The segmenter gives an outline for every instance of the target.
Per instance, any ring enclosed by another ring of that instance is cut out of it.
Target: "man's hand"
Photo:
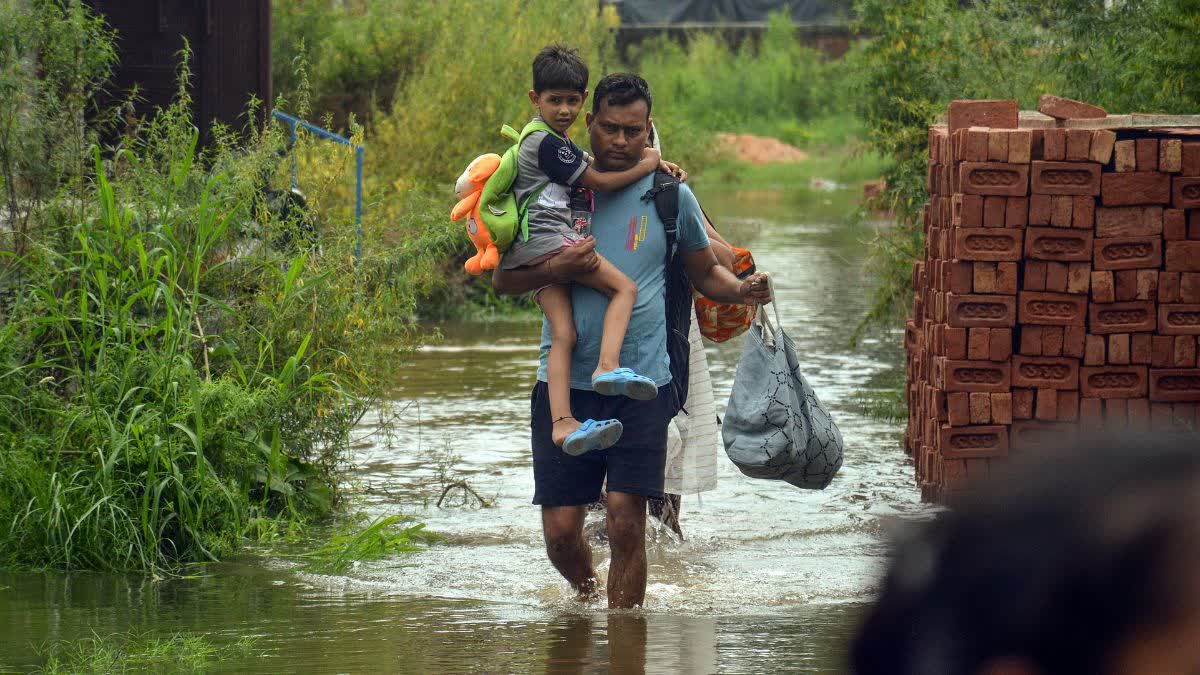
[[[595,252],[596,240],[590,236],[574,245],[567,247],[546,262],[547,271],[551,276],[555,283],[562,284],[568,283],[570,279],[588,274],[596,270],[600,264],[600,260]]]
[[[771,293],[766,274],[764,273],[756,273],[742,281],[739,291],[744,303],[748,305],[763,305],[768,304],[771,300]]]
[[[688,176],[687,172],[677,165],[671,162],[664,160],[660,160],[659,165],[659,170],[672,176],[681,182],[686,182]]]

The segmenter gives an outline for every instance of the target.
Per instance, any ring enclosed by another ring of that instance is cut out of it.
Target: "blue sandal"
[[[605,449],[614,445],[620,438],[623,432],[623,424],[618,420],[614,419],[599,421],[587,418],[579,428],[565,439],[562,447],[563,451],[572,456],[578,456],[593,450]]]
[[[607,396],[615,396],[622,395],[632,399],[641,400],[654,400],[658,394],[658,388],[654,381],[636,373],[628,368],[618,368],[614,370],[595,377],[592,381],[592,385],[595,392]]]

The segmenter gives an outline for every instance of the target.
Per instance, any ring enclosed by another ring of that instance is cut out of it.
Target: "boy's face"
[[[561,134],[565,133],[578,116],[588,95],[587,91],[582,92],[566,89],[546,89],[539,93],[532,90],[528,93],[530,99],[544,121],[556,131]]]

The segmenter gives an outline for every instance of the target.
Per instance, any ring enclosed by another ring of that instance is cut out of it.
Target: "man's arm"
[[[705,215],[705,226],[706,232],[709,238],[709,243],[719,263],[723,266],[728,268],[732,268],[734,261],[734,254],[731,246],[720,236]]]
[[[692,251],[682,251],[684,264],[692,285],[704,296],[717,302],[729,304],[767,304],[771,299],[764,273],[757,273],[744,280],[738,279],[734,273],[720,263],[711,246]]]
[[[496,268],[491,277],[493,288],[499,293],[507,295],[517,295],[533,291],[548,285],[568,283],[571,279],[591,272],[598,268],[600,261],[595,252],[595,240],[591,237],[565,249],[555,256],[535,266],[529,266],[511,270]]]

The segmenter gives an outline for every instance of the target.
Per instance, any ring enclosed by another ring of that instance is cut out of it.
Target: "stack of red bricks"
[[[1016,101],[955,101],[950,107],[946,124],[930,128],[925,257],[913,267],[914,312],[906,327],[909,418],[906,440],[925,499],[950,502],[998,468],[1010,449],[1079,429],[1195,430],[1200,410],[1200,118],[1110,117],[1088,105],[1045,96],[1039,109],[1054,116],[1018,112]]]

